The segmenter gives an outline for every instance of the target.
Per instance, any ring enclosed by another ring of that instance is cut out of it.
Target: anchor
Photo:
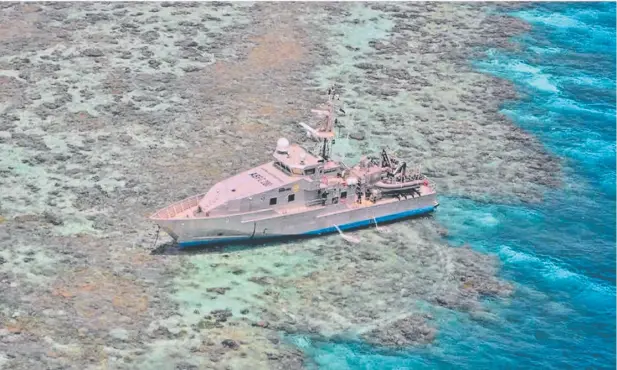
[[[348,242],[356,244],[360,242],[360,239],[349,235],[345,235],[342,231],[337,225],[333,225],[339,233],[342,238]]]

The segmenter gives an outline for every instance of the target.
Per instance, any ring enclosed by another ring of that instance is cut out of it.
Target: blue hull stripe
[[[179,242],[178,245],[182,248],[196,246],[203,246],[211,244],[227,243],[251,239],[249,236],[241,236],[239,237],[234,237],[214,239],[201,240],[195,241],[183,242]],[[258,237],[252,239],[254,240],[259,239]]]
[[[248,236],[233,237],[216,239],[182,242],[178,243],[181,248],[203,245],[214,244],[219,244],[246,240],[269,239],[277,236],[270,235],[266,237],[258,237],[252,238]],[[433,211],[436,206],[428,206],[430,207],[421,208],[375,218],[378,223],[391,221],[395,220],[423,214]],[[340,225],[336,225],[342,230],[348,230],[370,225],[375,223],[373,219],[369,219]],[[336,232],[336,228],[333,226],[326,228],[310,231],[302,234],[298,234],[298,236],[308,236],[319,235]],[[292,237],[295,235],[281,235],[281,237]]]

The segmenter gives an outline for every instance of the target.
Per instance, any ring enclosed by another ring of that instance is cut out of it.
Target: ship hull
[[[230,215],[225,217],[157,220],[158,225],[176,240],[180,248],[270,240],[280,238],[306,237],[322,235],[337,231],[336,226],[341,230],[351,230],[378,224],[392,222],[432,212],[438,204],[433,193],[422,197],[394,199],[371,205],[349,205],[343,204],[320,207],[297,213],[254,213]]]

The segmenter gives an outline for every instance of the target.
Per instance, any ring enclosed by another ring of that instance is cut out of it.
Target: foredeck
[[[276,188],[286,185],[298,179],[287,175],[275,167],[272,161],[262,165],[243,172],[222,181],[214,185],[203,198],[199,203],[202,212],[207,213],[224,203],[231,200],[240,199],[263,193]]]
[[[185,214],[190,211],[195,209],[205,194],[198,194],[182,200],[178,202],[172,204],[155,212],[150,218],[153,219],[164,219],[181,218],[185,218]]]

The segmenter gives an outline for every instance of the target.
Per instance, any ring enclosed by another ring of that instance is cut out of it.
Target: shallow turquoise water
[[[474,319],[467,314],[443,310],[438,316],[440,330],[437,345],[395,353],[384,353],[358,343],[334,342],[313,342],[302,336],[291,338],[321,369],[524,368],[566,369],[571,368],[615,368],[615,61],[615,3],[547,3],[512,14],[532,24],[532,31],[518,38],[523,50],[513,55],[500,50],[489,50],[486,59],[473,63],[477,69],[513,81],[525,96],[522,100],[505,104],[502,110],[521,127],[539,138],[548,150],[564,160],[565,176],[563,188],[546,193],[544,203],[533,205],[480,204],[464,199],[442,197],[436,217],[450,231],[449,242],[455,247],[467,242],[481,252],[497,254],[503,263],[502,276],[516,285],[517,291],[510,301],[486,301],[496,316],[482,320]]]

